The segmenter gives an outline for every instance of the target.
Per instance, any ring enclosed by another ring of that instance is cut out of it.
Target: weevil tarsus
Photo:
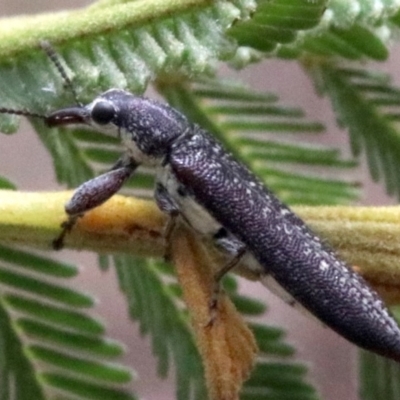
[[[65,238],[70,232],[75,225],[77,221],[81,216],[82,215],[76,215],[72,216],[69,216],[67,220],[61,223],[61,231],[57,237],[52,241],[52,246],[53,250],[61,250],[64,246],[64,242]]]

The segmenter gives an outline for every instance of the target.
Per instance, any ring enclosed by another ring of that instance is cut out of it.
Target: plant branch
[[[137,28],[157,20],[198,8],[210,6],[213,2],[209,0],[141,0],[102,7],[89,7],[84,9],[54,13],[48,13],[36,15],[2,19],[0,26],[0,58],[6,58],[14,55],[22,51],[27,51],[38,45],[39,41],[45,39],[56,45],[74,38],[79,38],[107,33],[117,28]]]
[[[391,303],[399,303],[400,283],[400,207],[352,207],[337,206],[333,207],[293,207],[294,211],[300,215],[310,226],[330,243],[350,264],[355,266],[376,289]],[[161,257],[165,254],[165,242],[163,238],[163,230],[166,220],[164,216],[152,201],[120,196],[115,196],[107,202],[84,216],[66,238],[65,244],[67,248],[92,250],[101,253],[109,252]],[[0,241],[7,244],[22,245],[50,249],[52,241],[60,232],[60,224],[65,220],[64,205],[71,196],[72,192],[36,193],[26,193],[0,189]]]
[[[115,196],[105,204],[88,213],[78,221],[71,233],[66,236],[65,247],[80,250],[84,249],[91,250],[101,253],[132,253],[138,255],[162,256],[164,252],[164,242],[162,232],[165,221],[165,217],[153,202],[120,196]],[[61,230],[61,223],[67,219],[64,209],[64,205],[72,196],[72,191],[58,192],[50,192],[26,193],[4,190],[0,190],[0,241],[9,244],[15,244],[47,249],[52,249],[52,242],[59,234]]]

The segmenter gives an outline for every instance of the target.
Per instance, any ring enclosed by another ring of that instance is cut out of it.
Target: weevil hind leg
[[[247,250],[244,244],[222,227],[213,237],[216,246],[226,253],[232,256],[232,259],[222,268],[218,272],[215,277],[215,285],[213,299],[212,301],[216,303],[211,307],[216,309],[220,290],[220,283],[223,277],[240,263],[245,257],[245,262],[247,266],[253,273],[257,274],[259,281],[265,286],[275,295],[281,299],[287,304],[303,314],[304,315],[316,321],[321,325],[321,321],[310,312],[300,303],[275,280],[272,275],[267,272],[265,268],[261,266]]]
[[[99,176],[84,183],[78,187],[70,200],[65,206],[65,211],[69,218],[61,224],[62,231],[57,238],[53,240],[52,245],[53,249],[60,250],[64,245],[64,241],[66,236],[74,227],[78,219],[82,217],[87,212],[102,204],[120,190],[123,185],[130,177],[138,165],[131,160],[128,162],[126,158],[121,158],[109,171]]]

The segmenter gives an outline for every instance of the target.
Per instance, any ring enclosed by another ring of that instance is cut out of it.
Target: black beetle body
[[[285,205],[280,202],[245,166],[238,162],[212,137],[197,125],[189,123],[183,115],[167,105],[119,90],[113,89],[104,93],[87,106],[79,106],[57,111],[46,118],[49,126],[67,125],[71,123],[88,125],[103,132],[120,136],[127,150],[111,172],[119,176],[119,180],[103,190],[95,182],[84,189],[79,188],[66,208],[72,219],[103,202],[118,190],[139,164],[150,165],[157,167],[156,201],[162,210],[172,215],[180,214],[186,222],[202,235],[211,236],[226,251],[235,256],[242,254],[250,260],[250,264],[266,278],[278,283],[288,295],[287,300],[293,299],[324,323],[341,335],[359,346],[400,361],[400,329],[380,298],[367,284],[362,277],[353,271]],[[102,194],[87,204],[81,204],[78,198],[93,192]]]

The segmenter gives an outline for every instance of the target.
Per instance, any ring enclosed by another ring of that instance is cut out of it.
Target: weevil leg
[[[235,259],[239,254],[243,255],[246,247],[243,242],[242,242],[233,235],[226,229],[222,226],[213,236],[213,240],[216,246],[228,255],[232,255]],[[225,273],[223,272],[221,278],[226,273],[229,272],[229,268]],[[221,270],[222,271],[225,271],[225,267]],[[230,268],[232,269],[235,265]]]
[[[170,259],[170,250],[169,246],[172,233],[176,225],[177,217],[181,214],[179,206],[176,202],[170,195],[164,185],[157,181],[154,196],[154,197],[159,209],[170,217],[168,221],[164,230],[164,235],[167,246],[164,256],[164,258],[166,261]]]
[[[138,165],[132,161],[128,163],[121,158],[111,170],[97,177],[86,182],[79,186],[70,200],[65,206],[65,210],[68,216],[68,220],[61,224],[62,231],[59,235],[52,243],[54,249],[57,250],[63,248],[65,236],[69,233],[76,223],[78,219],[84,215],[88,211],[102,204],[120,190],[123,185],[136,169]]]
[[[64,240],[66,235],[70,232],[80,216],[76,215],[77,216],[69,216],[67,220],[61,223],[61,228],[62,228],[61,232],[52,242],[52,246],[53,250],[61,250],[64,246]]]
[[[132,160],[128,153],[124,153],[111,167],[107,172],[126,167],[130,168],[134,168],[132,172],[140,165],[138,164]]]
[[[221,281],[225,275],[233,269],[241,260],[246,253],[246,246],[239,240],[224,228],[222,226],[213,236],[216,246],[223,250],[226,253],[232,256],[231,260],[222,267],[214,276],[214,285],[212,297],[210,303],[210,320],[206,326],[212,326],[216,318],[218,306],[218,301],[221,291]]]

